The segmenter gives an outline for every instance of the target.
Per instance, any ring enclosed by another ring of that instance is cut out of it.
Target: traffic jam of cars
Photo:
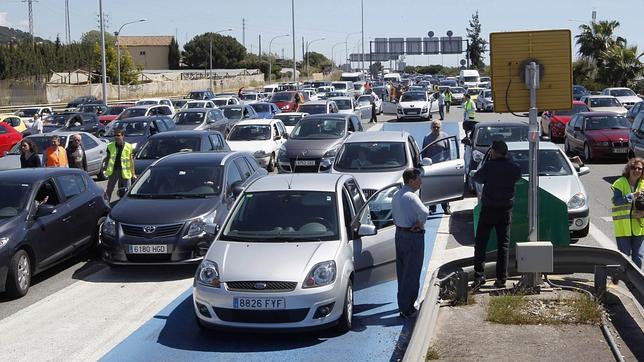
[[[368,132],[365,125],[374,114],[383,113],[383,103],[393,104],[392,123],[425,122],[437,118],[439,93],[449,90],[456,105],[469,93],[478,112],[494,111],[490,80],[468,71],[460,77],[404,76],[393,86],[405,85],[403,92],[382,80],[351,80],[277,84],[233,94],[215,94],[208,90],[193,91],[182,99],[154,98],[104,106],[101,101],[84,96],[69,103],[61,113],[48,107],[26,108],[1,116],[0,130],[0,286],[8,296],[21,297],[28,293],[33,276],[75,255],[90,250],[111,267],[192,264],[196,266],[192,293],[195,319],[201,328],[222,327],[261,329],[336,328],[343,333],[352,329],[355,275],[359,270],[395,261],[392,196],[401,186],[404,169],[420,168],[423,180],[420,196],[424,203],[431,205],[464,198],[464,190],[480,196],[482,187],[472,180],[472,174],[489,160],[488,150],[494,141],[507,141],[511,160],[520,165],[524,178],[528,172],[528,123],[519,122],[463,122],[464,139],[451,136],[435,141],[445,143],[445,156],[437,162],[423,156],[422,142],[405,130]],[[542,137],[539,154],[540,185],[567,205],[571,240],[575,242],[589,234],[589,211],[586,190],[579,179],[591,169],[572,162],[568,156],[580,155],[586,162],[599,158],[621,158],[644,155],[644,112],[632,114],[628,110],[644,108],[642,101],[626,88],[609,88],[596,95],[575,86],[573,109],[544,111],[540,118]],[[74,135],[80,135],[87,157],[86,172],[71,168],[21,168],[21,140],[29,140],[40,158],[55,136],[65,149]],[[119,201],[108,203],[96,181],[106,180],[108,145],[121,130],[132,147],[136,181],[128,188],[118,188]],[[40,116],[43,120],[40,132],[32,126]],[[564,151],[550,141],[564,142]],[[48,243],[37,241],[47,234]]]

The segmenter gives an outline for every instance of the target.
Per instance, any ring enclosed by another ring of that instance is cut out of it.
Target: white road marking
[[[612,216],[602,216],[604,217],[599,217],[603,220],[607,222],[612,223]]]

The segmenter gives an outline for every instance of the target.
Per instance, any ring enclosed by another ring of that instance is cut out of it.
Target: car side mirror
[[[279,135],[275,135],[273,139],[276,140],[280,140],[282,137]]]
[[[55,206],[48,204],[42,204],[38,206],[35,216],[36,219],[47,215],[53,214],[56,212],[55,207]]]
[[[590,173],[590,168],[586,166],[583,166],[579,168],[578,173],[579,176],[585,175],[589,173]]]
[[[358,229],[357,234],[359,237],[368,236],[372,236],[377,234],[377,230],[375,225],[367,224],[360,224]]]
[[[211,223],[207,223],[204,228],[205,232],[208,234],[212,235],[216,235],[218,232],[220,228],[221,227],[217,224]]]
[[[235,198],[239,196],[243,191],[244,187],[242,185],[242,181],[236,181],[231,185],[231,189],[232,193]]]
[[[119,198],[123,198],[126,194],[128,190],[128,188],[122,187],[124,188],[119,188],[117,191],[117,195]]]
[[[426,157],[421,160],[422,166],[431,166],[433,163],[432,159]]]

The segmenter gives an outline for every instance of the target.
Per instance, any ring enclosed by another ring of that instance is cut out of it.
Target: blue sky
[[[597,12],[597,20],[617,20],[622,24],[616,33],[627,39],[629,43],[639,45],[640,52],[644,52],[644,35],[641,24],[641,15],[644,11],[644,0],[590,0],[582,1],[560,0],[543,0],[534,2],[502,0],[475,1],[471,0],[450,1],[404,0],[389,1],[381,0],[364,0],[364,13],[365,51],[368,52],[369,40],[378,37],[423,37],[431,30],[438,36],[444,36],[447,30],[452,30],[455,36],[464,36],[471,15],[478,9],[483,35],[487,39],[490,32],[502,31],[569,28],[576,36],[580,22],[589,22],[593,10]],[[227,34],[235,37],[242,43],[242,18],[246,19],[246,48],[256,54],[258,50],[258,34],[262,35],[262,50],[266,53],[270,37],[291,33],[291,0],[213,0],[209,1],[199,0],[170,1],[162,0],[103,0],[103,10],[108,16],[108,31],[113,32],[126,22],[145,17],[148,22],[129,25],[123,29],[122,35],[177,35],[180,46],[199,33],[232,28]],[[330,58],[333,45],[343,42],[348,34],[360,31],[360,0],[295,0],[296,57],[301,58],[302,35],[307,40],[326,38],[311,45],[310,50],[323,53]],[[33,3],[35,35],[54,40],[58,33],[64,42],[65,26],[64,0],[41,0]],[[69,0],[72,38],[77,41],[82,33],[98,27],[98,0]],[[28,5],[20,0],[0,0],[0,25],[28,30]],[[423,65],[432,64],[457,65],[459,58],[455,55],[439,56],[409,56],[406,63]],[[291,36],[274,40],[271,51],[290,57],[292,53]],[[348,37],[349,52],[359,52],[360,34],[353,34]],[[344,58],[344,44],[335,46],[334,57],[337,63]]]

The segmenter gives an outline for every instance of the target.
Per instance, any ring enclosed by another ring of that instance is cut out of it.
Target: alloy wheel
[[[30,281],[30,269],[29,260],[27,255],[21,255],[18,261],[17,268],[17,276],[18,282],[20,289],[24,290],[24,289],[28,288]]]

